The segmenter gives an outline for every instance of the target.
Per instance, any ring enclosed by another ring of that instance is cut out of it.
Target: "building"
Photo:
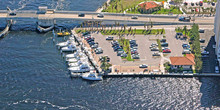
[[[153,1],[149,1],[149,2],[140,3],[138,6],[140,7],[139,10],[141,13],[151,13],[155,11],[160,10],[160,6],[162,6]]]
[[[194,59],[194,55],[192,54],[186,54],[186,56],[184,57],[170,57],[171,65],[171,69],[173,70],[177,70],[181,68],[183,69],[181,70],[192,70],[192,69],[195,64]]]
[[[216,10],[215,21],[214,25],[215,39],[216,44],[215,53],[216,53],[218,62],[220,62],[220,2],[218,2],[216,6]],[[220,64],[219,65],[220,67]]]

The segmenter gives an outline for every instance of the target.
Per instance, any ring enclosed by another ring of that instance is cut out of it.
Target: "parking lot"
[[[99,48],[100,46],[103,50],[103,54],[99,54],[99,56],[107,55],[109,56],[111,60],[110,61],[113,65],[130,66],[137,66],[141,64],[146,64],[150,66],[159,66],[161,59],[161,57],[153,57],[152,54],[156,51],[151,51],[150,48],[149,48],[152,43],[156,43],[156,39],[161,39],[162,37],[162,35],[157,36],[155,35],[134,35],[136,36],[131,35],[125,36],[125,39],[131,39],[136,40],[136,42],[138,45],[138,50],[140,57],[140,59],[139,60],[131,61],[122,60],[120,56],[117,56],[117,53],[113,51],[110,41],[107,41],[106,39],[109,35],[103,35],[99,33],[93,33],[92,35],[95,39],[95,41],[99,43]],[[165,56],[167,61],[169,58],[171,56],[182,56],[182,50],[183,52],[182,45],[183,43],[188,41],[186,41],[178,39],[175,39],[176,32],[174,30],[169,29],[164,31],[166,31],[166,36],[167,42],[169,45],[168,47],[170,48],[172,52],[170,53],[164,54],[164,58]],[[115,40],[116,39],[119,39],[119,37],[115,35],[110,35],[113,36]]]

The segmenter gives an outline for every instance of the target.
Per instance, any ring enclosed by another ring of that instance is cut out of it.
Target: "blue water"
[[[52,40],[52,33],[50,32],[43,34],[36,33],[34,19],[18,19],[12,27],[12,31],[7,36],[0,40],[0,109],[16,109],[14,110],[27,109],[74,109],[125,109],[193,109],[216,108],[220,108],[220,80],[216,78],[204,78],[200,79],[192,78],[109,78],[99,82],[88,82],[81,79],[74,78],[70,78],[65,62],[60,53],[56,48]],[[4,7],[9,6],[15,9],[23,9],[28,10],[37,9],[38,6],[43,5],[61,10],[86,10],[93,11],[102,4],[105,0],[42,0],[1,0],[0,9],[5,9]],[[73,27],[81,23],[78,21],[59,21],[59,25],[67,27]],[[2,19],[0,27],[4,27],[6,21]]]

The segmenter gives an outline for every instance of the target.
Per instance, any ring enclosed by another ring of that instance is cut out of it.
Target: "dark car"
[[[8,14],[11,16],[15,16],[16,14],[17,13],[13,11]]]
[[[161,43],[162,48],[163,47],[167,47],[168,45],[168,43],[164,42],[166,43]]]
[[[78,17],[84,17],[86,15],[84,13],[80,13],[79,12]]]
[[[205,39],[199,39],[199,40],[201,43],[205,43]]]
[[[95,44],[95,43],[96,42],[92,41],[90,42],[89,43],[90,47],[91,46]]]
[[[203,29],[199,29],[199,33],[204,33],[206,31]]]
[[[160,42],[166,42],[166,39],[161,39]]]
[[[210,3],[213,5],[211,6],[215,6],[215,2]]]

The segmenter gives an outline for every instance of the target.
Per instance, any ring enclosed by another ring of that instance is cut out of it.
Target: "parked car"
[[[114,37],[112,37],[108,36],[107,38],[106,36],[106,40],[113,40]]]
[[[161,43],[162,48],[163,47],[167,47],[168,45],[168,43],[164,42],[166,43]]]
[[[215,6],[215,2],[210,3],[213,5],[211,6]]]
[[[103,51],[102,48],[98,47],[100,48],[96,48],[95,51],[96,54],[100,54],[104,52]]]
[[[199,39],[199,40],[201,43],[205,43],[205,39]]]
[[[216,47],[216,45],[213,45],[214,50]]]
[[[192,52],[189,50],[183,50],[182,54],[190,54]]]
[[[166,42],[166,39],[161,39],[160,42]]]
[[[97,48],[98,48],[98,44],[95,44],[91,46],[92,49]]]
[[[141,64],[143,65],[139,65],[139,68],[147,68],[149,66],[145,64]]]
[[[209,52],[208,51],[204,51],[200,53],[203,55],[209,55]]]
[[[203,29],[199,29],[199,33],[204,33],[206,31]]]
[[[121,54],[121,57],[127,57],[127,55],[128,54],[125,53]]]
[[[121,56],[121,54],[125,53],[123,52],[125,51],[117,51],[117,56]]]
[[[138,19],[138,16],[132,16],[131,19]]]
[[[80,13],[79,12],[78,17],[84,17],[86,15],[84,13]]]
[[[151,55],[154,56],[159,56],[161,55],[157,52],[155,52]]]
[[[166,47],[162,47],[162,50],[171,49],[167,47]]]
[[[104,17],[104,14],[100,13],[97,15],[97,17],[102,18]]]
[[[171,53],[171,50],[170,49],[167,49],[163,50],[163,53]]]
[[[133,54],[132,57],[134,59],[140,59],[140,58],[139,54]]]
[[[203,6],[203,2],[201,0],[199,3],[200,6]]]
[[[219,73],[219,67],[217,66],[215,66],[215,73]]]
[[[157,47],[155,48],[151,48],[151,51],[159,51],[159,48]]]

